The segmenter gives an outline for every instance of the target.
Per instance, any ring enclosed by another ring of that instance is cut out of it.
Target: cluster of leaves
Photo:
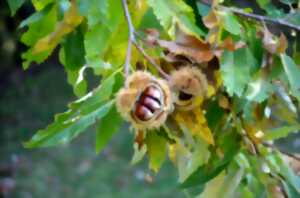
[[[298,131],[300,127],[298,121],[300,94],[300,77],[299,26],[300,6],[297,1],[287,0],[281,2],[285,9],[281,9],[268,0],[255,1],[265,16],[254,15],[251,8],[237,9],[230,0],[217,1],[175,0],[129,0],[128,5],[134,28],[134,36],[140,39],[134,42],[143,47],[151,59],[133,47],[130,60],[131,70],[136,70],[142,66],[158,76],[157,72],[151,63],[155,61],[160,63],[161,68],[168,72],[180,64],[191,64],[204,70],[210,83],[210,97],[198,108],[188,113],[182,113],[172,116],[174,124],[167,123],[161,129],[146,133],[146,138],[137,133],[134,144],[135,152],[132,162],[138,162],[147,152],[151,169],[157,172],[165,159],[167,154],[177,167],[182,188],[187,188],[189,192],[198,194],[202,192],[201,197],[290,197],[295,198],[300,196],[300,179],[283,160],[283,155],[268,142],[287,136],[289,133]],[[121,0],[31,0],[36,12],[21,23],[19,27],[28,29],[20,39],[29,49],[22,54],[24,70],[28,68],[32,62],[40,63],[46,60],[55,49],[59,49],[59,58],[68,76],[68,81],[73,87],[78,99],[69,105],[69,110],[55,116],[54,122],[45,129],[38,131],[31,140],[24,144],[27,148],[50,146],[69,142],[83,132],[88,127],[96,123],[97,128],[96,149],[99,153],[122,125],[123,121],[116,109],[114,96],[124,82],[123,67],[126,58],[128,41],[128,27]],[[92,69],[95,75],[101,77],[101,83],[92,91],[87,90],[87,81],[84,76],[87,69]],[[26,0],[7,0],[13,15]],[[276,20],[280,28],[284,30],[280,35],[269,30],[266,23],[271,21],[276,28]]]

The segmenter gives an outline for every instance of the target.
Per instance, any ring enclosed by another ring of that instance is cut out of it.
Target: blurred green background
[[[43,128],[53,120],[53,115],[66,110],[67,103],[75,98],[72,92],[72,87],[66,83],[66,74],[62,67],[57,61],[57,54],[50,58],[46,63],[41,65],[34,65],[27,71],[22,71],[20,56],[25,47],[18,42],[21,31],[17,27],[21,20],[30,15],[32,8],[28,5],[22,8],[15,17],[11,18],[6,2],[0,0],[0,97],[0,197],[25,198],[69,198],[90,198],[99,197],[103,198],[118,197],[127,198],[168,197],[184,197],[184,194],[177,189],[177,177],[174,167],[169,163],[165,163],[158,175],[154,175],[148,168],[146,159],[139,165],[132,166],[130,162],[133,151],[132,145],[133,135],[128,132],[128,127],[124,126],[122,130],[116,134],[108,146],[99,156],[94,151],[95,135],[95,130],[91,128],[69,145],[53,148],[28,150],[22,147],[22,143],[30,138],[38,129]]]

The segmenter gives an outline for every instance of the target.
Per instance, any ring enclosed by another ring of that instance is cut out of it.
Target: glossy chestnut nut
[[[162,95],[161,90],[157,87],[153,85],[150,85],[143,91],[138,99],[137,99],[134,110],[134,116],[141,121],[148,121],[155,117],[161,110],[162,108]]]

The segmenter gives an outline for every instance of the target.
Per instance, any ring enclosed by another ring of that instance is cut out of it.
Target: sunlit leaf
[[[204,33],[200,28],[195,25],[195,19],[193,11],[184,1],[180,0],[168,0],[164,1],[156,0],[149,0],[147,1],[149,5],[149,6],[153,8],[154,12],[154,13],[160,22],[161,24],[171,37],[175,38],[175,28],[177,23],[185,32],[186,32],[197,37],[205,35],[204,34]]]
[[[244,169],[242,168],[237,169],[239,170],[233,171],[228,173],[224,180],[223,186],[222,186],[220,191],[219,193],[219,197],[227,198],[231,198],[235,195],[237,188],[239,185],[243,177],[244,171]]]
[[[64,113],[56,115],[54,122],[47,127],[46,129],[40,130],[33,136],[31,140],[25,143],[25,147],[31,148],[36,147],[42,147],[51,146],[59,144],[64,144],[69,142],[81,133],[88,127],[93,124],[98,120],[104,117],[110,110],[114,104],[114,100],[109,100],[113,90],[115,78],[116,73],[107,79],[106,79],[99,88],[89,93],[85,96],[69,105],[69,110]]]
[[[33,5],[34,5],[35,9],[39,11],[40,10],[44,9],[48,4],[54,2],[54,0],[31,0]]]
[[[241,138],[233,131],[228,134],[224,134],[222,138],[222,145],[219,146],[223,149],[224,155],[225,156],[221,159],[214,153],[209,160],[207,164],[201,166],[188,177],[180,186],[182,188],[189,188],[198,185],[204,184],[210,180],[215,177],[223,171],[233,159],[238,152],[240,147],[240,144],[238,140]]]
[[[259,102],[259,103],[262,102],[268,98],[273,91],[273,88],[271,83],[262,75],[257,75],[257,76],[253,81],[249,83],[248,88],[246,94],[246,98],[249,100]]]
[[[221,15],[223,19],[224,27],[227,31],[235,35],[239,35],[241,32],[241,26],[235,16],[231,13],[227,11],[228,12],[222,12]]]
[[[105,13],[105,17],[103,19],[102,23],[98,23],[97,25],[91,26],[85,36],[84,41],[86,56],[87,63],[90,67],[98,69],[99,71],[107,69],[107,64],[105,64],[104,56],[107,51],[112,46],[115,39],[119,39],[124,37],[125,42],[127,42],[127,37],[126,39],[127,34],[123,32],[123,35],[118,34],[118,31],[124,21],[122,8],[121,1],[114,1],[110,0],[108,3],[108,7]],[[125,61],[122,58],[122,57],[114,56],[114,59]],[[119,51],[123,51],[119,49]],[[125,48],[126,50],[126,45]]]
[[[41,53],[45,51],[49,51],[51,52],[58,44],[62,38],[62,37],[71,32],[82,22],[83,18],[79,15],[78,14],[77,6],[74,2],[74,0],[69,9],[64,15],[64,17],[62,21],[56,24],[56,26],[54,32],[39,40],[35,45],[32,50],[33,55]]]
[[[148,131],[146,138],[146,142],[149,158],[149,168],[156,172],[158,172],[161,166],[165,160],[167,153],[167,147],[166,143],[167,143],[166,139],[165,139],[157,134],[157,131],[150,131],[149,133]]]
[[[291,133],[295,133],[299,131],[300,129],[300,125],[291,125],[289,126],[285,126],[268,130],[265,134],[264,139],[269,140],[273,140],[286,137]]]
[[[217,176],[208,182],[207,183],[203,192],[199,197],[200,198],[207,198],[218,197],[220,190],[224,182],[225,176],[225,172],[223,171]]]
[[[246,86],[250,80],[250,71],[251,67],[255,67],[256,62],[253,56],[249,50],[248,48],[243,48],[233,52],[225,51],[221,59],[221,71],[224,84],[230,96],[234,96],[232,95],[235,94],[240,97],[241,97],[244,92]]]
[[[26,23],[28,23],[29,27],[27,31],[22,35],[21,40],[24,44],[30,47],[34,46],[38,40],[50,33],[54,30],[57,19],[55,6],[51,6],[49,5],[50,8],[46,7],[45,9],[41,11],[42,13],[31,23],[29,19]],[[28,51],[22,54],[22,57],[24,61],[23,64],[23,69],[27,69],[32,61],[39,63],[40,63],[46,59],[49,55],[50,51],[48,51],[35,55],[31,54],[33,49],[31,47]]]
[[[82,1],[79,1],[78,6],[78,7],[80,14],[86,17],[87,17],[88,23],[89,26],[91,27],[98,24],[99,23],[104,20],[107,20],[107,14],[109,3],[110,2],[112,1],[107,0],[100,0],[102,1],[94,0],[86,0]]]
[[[300,82],[299,78],[300,74],[300,67],[297,65],[295,63],[292,58],[287,55],[283,54],[281,56],[281,60],[286,74],[291,88],[291,94],[294,95],[300,102]]]

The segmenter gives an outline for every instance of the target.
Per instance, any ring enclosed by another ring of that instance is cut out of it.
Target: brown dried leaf
[[[231,37],[227,37],[223,42],[220,47],[223,49],[226,49],[230,51],[234,51],[241,48],[245,47],[246,44],[244,42],[240,41],[236,43],[235,44]]]
[[[151,45],[155,45],[157,40],[159,39],[160,34],[158,30],[153,28],[149,28],[145,30],[146,38],[146,40],[147,44]]]
[[[224,108],[225,109],[230,109],[230,105],[229,101],[227,97],[222,95],[219,99],[218,102],[220,107]]]
[[[214,10],[212,10],[207,16],[203,17],[203,21],[206,27],[210,29],[213,28],[218,27],[219,25],[219,21],[216,14]]]
[[[288,42],[284,34],[281,33],[280,37],[278,38],[274,35],[266,28],[265,27],[263,34],[263,43],[264,47],[268,52],[272,54],[281,53],[285,53],[286,50],[288,45]]]
[[[266,28],[265,28],[263,32],[263,45],[266,50],[270,53],[272,54],[276,53],[277,49],[277,44],[276,39],[275,39],[273,34]]]
[[[277,52],[280,53],[285,53],[286,50],[288,46],[288,42],[284,34],[282,32],[281,34],[278,41]]]
[[[138,130],[137,132],[136,130],[135,142],[137,143],[139,151],[141,149],[144,144],[144,135],[145,137],[144,131]]]
[[[171,53],[183,55],[189,57],[198,63],[207,62],[212,59],[214,55],[210,48],[208,44],[200,43],[187,44],[185,45],[179,44],[175,42],[162,40],[158,40],[158,44],[162,47],[168,49],[168,51],[173,52]]]
[[[194,37],[186,34],[181,33],[183,32],[178,32],[175,43],[174,41],[172,41],[158,40],[157,43],[162,47],[167,49],[168,51],[173,53],[177,55],[183,55],[190,58],[196,62],[199,63],[206,62],[212,59],[213,57],[214,56],[209,44]]]
[[[148,29],[146,32],[147,36],[147,42],[153,45],[158,45],[161,47],[166,49],[166,54],[167,58],[173,59],[177,56],[179,55],[186,57],[186,60],[193,62],[200,63],[207,62],[213,58],[214,57],[214,53],[210,48],[210,44],[193,36],[187,34],[177,27],[176,30],[176,40],[174,41],[170,41],[158,39],[159,34],[156,30],[152,29]],[[172,54],[169,57],[168,54]],[[178,60],[173,60],[176,61]]]

